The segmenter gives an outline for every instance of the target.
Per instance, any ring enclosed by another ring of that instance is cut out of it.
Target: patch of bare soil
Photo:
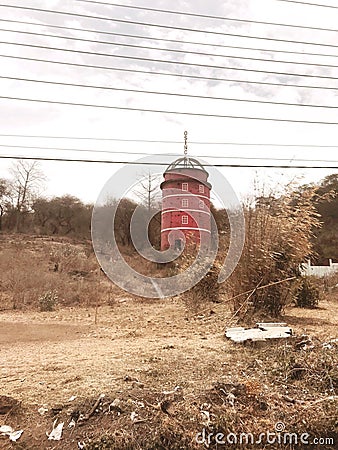
[[[94,308],[62,308],[53,312],[0,312],[1,365],[0,370],[0,425],[9,425],[15,430],[24,429],[23,434],[15,444],[6,436],[0,437],[1,449],[165,449],[213,448],[222,448],[216,441],[217,432],[226,437],[233,432],[231,448],[303,448],[302,444],[266,443],[262,437],[262,445],[250,441],[239,443],[239,432],[252,433],[257,440],[260,433],[275,432],[278,423],[288,433],[308,433],[311,444],[305,448],[338,448],[338,345],[332,340],[338,337],[338,300],[333,298],[321,304],[321,309],[308,310],[293,308],[287,311],[286,320],[298,336],[288,341],[269,343],[261,347],[234,344],[224,338],[224,328],[231,314],[222,303],[214,306],[200,315],[192,316],[179,299],[144,302],[127,297],[117,299],[114,306],[99,307],[97,326],[94,322]],[[54,425],[64,422],[61,441],[48,440],[46,432],[50,433]],[[314,444],[314,438],[332,439],[320,447]],[[310,336],[310,341],[303,338],[303,334]]]

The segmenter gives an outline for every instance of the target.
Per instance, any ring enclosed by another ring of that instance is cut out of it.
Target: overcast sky
[[[266,40],[152,27],[0,6],[0,41],[77,50],[69,52],[0,43],[0,76],[131,89],[136,89],[239,99],[333,106],[338,107],[338,68],[325,66],[338,66],[338,32],[312,30],[228,21],[146,11],[93,4],[72,0],[7,0],[5,4],[45,9],[201,30],[268,38],[273,40]],[[190,141],[205,142],[262,143],[305,145],[301,147],[209,145],[189,144],[189,155],[203,156],[210,164],[228,162],[211,156],[234,157],[233,163],[256,163],[238,157],[284,158],[283,165],[298,159],[309,159],[308,165],[330,165],[316,160],[337,160],[337,148],[312,148],[307,145],[337,146],[338,126],[167,114],[48,104],[0,99],[0,134],[88,137],[99,138],[182,141],[177,144],[25,138],[0,136],[0,154],[120,160],[133,160],[138,158],[125,152],[166,153],[183,153],[183,130],[188,130]],[[191,98],[72,87],[4,79],[0,80],[0,96],[195,113],[317,121],[338,122],[338,109],[316,108]],[[316,27],[338,29],[338,9],[310,6],[275,0],[175,0],[144,0],[137,2],[121,0],[120,5],[133,5],[224,17]],[[88,202],[94,201],[106,181],[119,165],[53,162],[40,164],[48,179],[46,195],[72,194]],[[303,177],[304,182],[318,181],[335,170],[305,169],[294,170],[226,168],[221,170],[239,194],[244,195],[251,192],[253,179],[282,184],[296,177]],[[185,78],[62,65],[8,58],[3,55],[53,60],[81,64],[219,78],[277,83],[281,86]],[[164,42],[53,28],[46,24],[76,28],[213,44],[214,46]],[[9,147],[15,145],[68,148],[122,152],[115,154],[38,149],[24,149]],[[85,42],[9,32],[3,30],[18,30],[88,39],[95,42]],[[124,47],[115,43],[125,43],[146,46],[184,50],[184,53]],[[114,57],[83,54],[79,51],[149,58],[156,61],[144,61]],[[285,72],[320,76],[325,78],[291,76],[254,71]],[[279,42],[272,39],[282,39],[327,44],[324,46]],[[0,160],[0,178],[8,175],[9,160]],[[328,54],[333,56],[315,56],[276,52],[272,50]],[[337,89],[286,87],[285,84],[331,87]],[[230,58],[230,55],[271,60],[267,62]],[[202,67],[195,64],[248,69],[253,71]],[[17,20],[37,23],[41,26],[11,23],[7,20]],[[223,48],[218,45],[250,47],[254,50]],[[188,51],[228,56],[189,55]],[[175,62],[185,62],[193,65],[161,63],[159,59]],[[321,0],[322,4],[338,6],[335,0]],[[308,63],[313,65],[292,64],[273,60]],[[101,44],[96,41],[106,41],[112,44]]]

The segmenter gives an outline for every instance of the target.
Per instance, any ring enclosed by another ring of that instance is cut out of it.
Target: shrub
[[[321,294],[318,281],[312,277],[302,277],[300,284],[299,289],[296,295],[296,306],[303,308],[313,308],[317,307],[321,296]]]
[[[239,310],[242,316],[253,314],[263,314],[272,317],[278,317],[286,306],[292,302],[297,291],[299,272],[299,265],[305,261],[312,252],[312,242],[313,230],[320,225],[317,213],[314,206],[313,200],[316,195],[314,189],[296,191],[292,190],[280,196],[256,196],[254,203],[243,208],[246,222],[246,236],[244,248],[241,259],[235,271],[226,283],[227,294],[230,298],[235,297],[234,310]],[[252,291],[250,295],[239,296],[239,294]],[[249,298],[252,309],[247,308]],[[262,289],[254,289],[261,286],[269,286]],[[283,280],[287,281],[275,284]]]
[[[58,301],[58,295],[56,291],[47,291],[39,297],[39,305],[40,311],[45,312],[50,311],[54,311]]]

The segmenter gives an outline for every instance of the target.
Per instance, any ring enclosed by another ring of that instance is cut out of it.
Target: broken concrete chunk
[[[292,329],[288,327],[285,323],[257,323],[255,328],[234,327],[226,330],[225,336],[233,341],[238,343],[242,343],[248,341],[264,341],[267,339],[274,339],[287,338],[292,335]]]

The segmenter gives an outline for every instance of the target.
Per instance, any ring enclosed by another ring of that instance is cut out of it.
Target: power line
[[[180,53],[185,55],[190,54],[201,56],[217,57],[234,59],[245,60],[268,62],[277,63],[285,63],[290,64],[323,67],[337,68],[337,65],[305,62],[301,61],[297,61],[281,60],[260,58],[231,55],[218,54],[203,52],[188,51],[188,50],[173,49],[161,47],[154,47],[134,44],[130,44],[122,42],[118,42],[102,41],[80,38],[40,33],[18,30],[14,30],[0,29],[0,31],[10,32],[11,33],[26,34],[36,36],[50,37],[59,39],[63,39],[84,42],[88,42],[98,44],[106,44],[115,46],[119,46],[132,48],[145,49],[169,52]],[[15,43],[12,45],[16,45]]]
[[[150,162],[130,161],[121,161],[103,160],[81,159],[59,158],[17,156],[11,155],[0,155],[0,159],[30,160],[43,161],[75,162],[88,163],[94,163],[117,164],[129,165],[156,166],[168,166],[168,163],[154,162],[155,163]],[[294,165],[258,165],[236,164],[204,164],[204,167],[208,167],[251,168],[269,168],[292,169],[338,169],[338,166],[316,166]]]
[[[223,16],[218,16],[202,14],[179,11],[159,9],[147,7],[143,7],[131,5],[125,5],[113,3],[108,3],[100,1],[90,0],[74,0],[76,1],[84,3],[104,5],[108,6],[125,8],[130,9],[157,12],[168,14],[173,14],[182,16],[186,16],[195,17],[228,21],[244,23],[257,24],[276,26],[283,27],[287,27],[305,29],[311,30],[326,31],[337,32],[337,29],[324,28],[308,26],[281,23],[268,22],[264,21],[260,21],[245,19],[231,18]]]
[[[108,109],[128,111],[149,112],[153,113],[170,114],[204,117],[221,118],[241,119],[250,120],[256,120],[280,122],[312,124],[323,125],[338,125],[338,122],[314,121],[299,119],[288,119],[265,117],[239,116],[231,115],[213,114],[190,112],[173,111],[139,108],[126,107],[106,105],[101,105],[81,103],[56,101],[48,100],[24,98],[5,96],[0,96],[0,99],[20,101],[62,105],[75,106],[99,108]]]
[[[222,66],[203,64],[190,63],[183,61],[164,60],[160,59],[140,57],[123,55],[104,53],[85,51],[46,46],[12,42],[6,41],[0,41],[0,44],[43,49],[66,52],[89,55],[123,59],[140,61],[149,62],[182,65],[190,67],[199,67],[217,69],[242,71],[246,72],[263,73],[278,75],[283,75],[297,77],[305,77],[337,80],[337,77],[309,74],[304,74],[285,72],[267,71],[267,70],[243,68]]]
[[[84,28],[70,27],[65,26],[31,22],[27,21],[22,21],[10,19],[4,19],[0,18],[0,21],[19,24],[48,27],[70,31],[76,31],[115,36],[156,41],[167,42],[182,44],[197,45],[221,48],[227,48],[256,51],[265,52],[281,53],[311,56],[332,57],[338,57],[338,55],[332,54],[314,53],[302,51],[300,52],[288,50],[272,49],[267,49],[255,47],[256,48],[213,43],[209,43],[197,41],[189,41],[174,39],[160,38],[138,35],[104,31]],[[9,32],[13,30],[5,30]]]
[[[62,136],[42,135],[4,134],[0,134],[0,137],[25,138],[50,139],[75,140],[103,141],[124,142],[143,143],[166,144],[182,144],[182,141],[164,140],[140,139],[105,138],[91,137],[78,136],[80,137],[72,136]],[[336,145],[326,145],[304,144],[287,144],[265,143],[252,143],[230,142],[201,141],[188,141],[194,145],[220,145],[243,146],[251,146],[286,147],[293,147],[300,148],[298,147],[321,148],[337,148],[338,144]]]
[[[83,18],[121,23],[150,27],[163,28],[173,30],[195,32],[206,34],[222,36],[229,36],[245,38],[271,41],[292,43],[309,45],[324,46],[338,48],[338,45],[305,41],[297,41],[277,38],[273,38],[258,36],[243,35],[239,34],[221,32],[206,30],[172,26],[166,25],[161,25],[144,22],[133,21],[102,16],[93,16],[63,11],[50,10],[46,9],[27,7],[15,5],[0,5],[0,6],[5,7],[23,10],[26,10],[38,12],[42,12]]]
[[[44,80],[40,80],[16,77],[4,76],[0,75],[0,79],[4,79],[27,82],[39,83],[51,85],[70,86],[75,87],[95,89],[108,90],[124,92],[142,93],[143,94],[160,95],[191,98],[213,100],[232,101],[274,105],[293,106],[317,108],[338,109],[338,106],[294,103],[247,99],[243,99],[227,97],[219,97],[188,94],[169,92],[161,91],[143,90],[127,88],[122,88],[107,86],[103,86],[80,84]]]
[[[152,153],[144,152],[119,151],[105,150],[82,149],[74,148],[55,147],[37,146],[14,145],[0,144],[0,148],[18,148],[23,149],[46,150],[69,151],[76,153],[77,152],[89,152],[96,153],[113,154],[117,154],[150,156],[154,155]],[[212,155],[193,155],[201,158],[220,159],[229,160],[238,159],[242,160],[275,161],[287,161],[308,163],[312,162],[329,163],[338,163],[338,160],[315,159],[289,158],[263,157],[232,156],[226,156]]]
[[[155,75],[176,77],[183,78],[205,80],[220,81],[250,84],[264,85],[284,87],[309,88],[312,89],[338,90],[338,87],[324,86],[314,86],[294,84],[288,83],[289,84],[271,82],[243,80],[230,78],[208,77],[204,76],[180,74],[167,72],[160,72],[147,70],[133,69],[96,65],[92,65],[68,62],[49,60],[19,56],[0,54],[0,57],[14,59],[30,61],[64,65],[68,66],[77,67],[94,68],[92,69],[108,70],[132,73],[140,73],[150,75]]]
[[[326,5],[314,3],[304,2],[296,0],[278,0],[276,1],[285,2],[299,4],[314,6],[321,7],[329,8],[338,9],[338,7],[336,6],[330,5]]]

